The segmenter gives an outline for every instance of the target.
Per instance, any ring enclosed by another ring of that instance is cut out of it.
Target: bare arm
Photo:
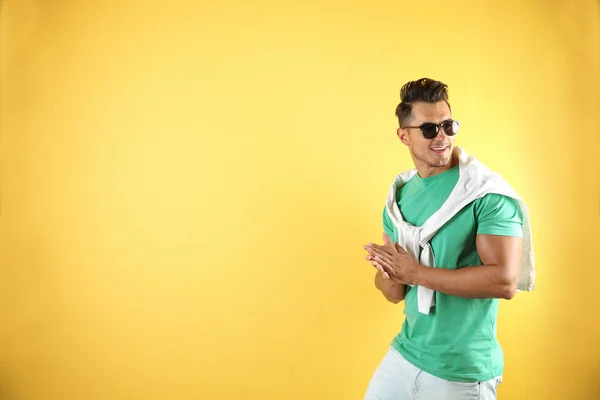
[[[476,248],[484,265],[467,267],[454,270],[424,267],[417,264],[410,283],[423,286],[436,291],[460,297],[471,298],[497,298],[510,299],[515,295],[519,278],[522,244],[522,239],[518,237],[487,235],[476,235]]]
[[[406,287],[405,285],[388,278],[384,278],[382,271],[378,269],[375,276],[375,285],[382,293],[387,300],[395,304],[396,304],[404,300]]]

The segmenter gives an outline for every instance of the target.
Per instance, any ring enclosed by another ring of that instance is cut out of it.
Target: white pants
[[[363,400],[493,400],[497,398],[496,389],[501,380],[501,376],[486,381],[470,383],[450,381],[439,378],[417,368],[407,361],[391,346],[387,353],[374,373]]]

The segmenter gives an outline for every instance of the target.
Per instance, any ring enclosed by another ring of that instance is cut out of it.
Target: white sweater
[[[474,157],[468,155],[462,148],[456,147],[459,158],[459,180],[446,201],[421,227],[416,227],[403,220],[396,199],[396,191],[406,183],[417,173],[416,169],[412,169],[396,176],[388,194],[386,202],[386,209],[389,216],[398,230],[398,243],[424,266],[436,267],[433,251],[429,242],[440,228],[464,207],[477,199],[491,193],[499,194],[516,199],[519,203],[523,218],[523,247],[518,290],[531,291],[535,289],[535,278],[534,255],[529,215],[528,209],[525,203],[509,184],[498,174],[493,172]],[[418,285],[418,308],[421,313],[428,314],[431,306],[435,305],[435,299],[433,290]]]

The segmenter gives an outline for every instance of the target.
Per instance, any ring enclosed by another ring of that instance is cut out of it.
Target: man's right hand
[[[370,263],[373,266],[377,269],[375,276],[375,285],[382,293],[387,300],[393,303],[398,303],[404,299],[406,289],[405,285],[391,279],[388,273],[384,271],[382,267],[376,262],[370,254],[365,257]],[[382,233],[382,238],[385,246],[390,248],[394,245],[389,237],[386,233]]]
[[[383,279],[388,280],[390,280],[390,277],[388,273],[384,271],[384,270],[380,264],[375,261],[374,257],[369,254],[368,254],[366,258],[370,261],[371,265],[372,265],[377,269],[377,273],[381,275]],[[383,243],[384,241],[384,246],[391,246],[393,245],[388,235],[384,232],[382,235]]]

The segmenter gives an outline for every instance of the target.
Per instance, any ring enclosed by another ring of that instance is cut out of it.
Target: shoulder
[[[522,236],[522,231],[523,217],[519,201],[511,197],[494,193],[490,193],[475,201],[473,207],[474,213],[478,226],[478,234],[506,235],[513,236]]]
[[[476,210],[480,212],[492,208],[509,208],[519,212],[520,206],[518,200],[512,197],[496,193],[489,193],[474,201],[474,206]]]

